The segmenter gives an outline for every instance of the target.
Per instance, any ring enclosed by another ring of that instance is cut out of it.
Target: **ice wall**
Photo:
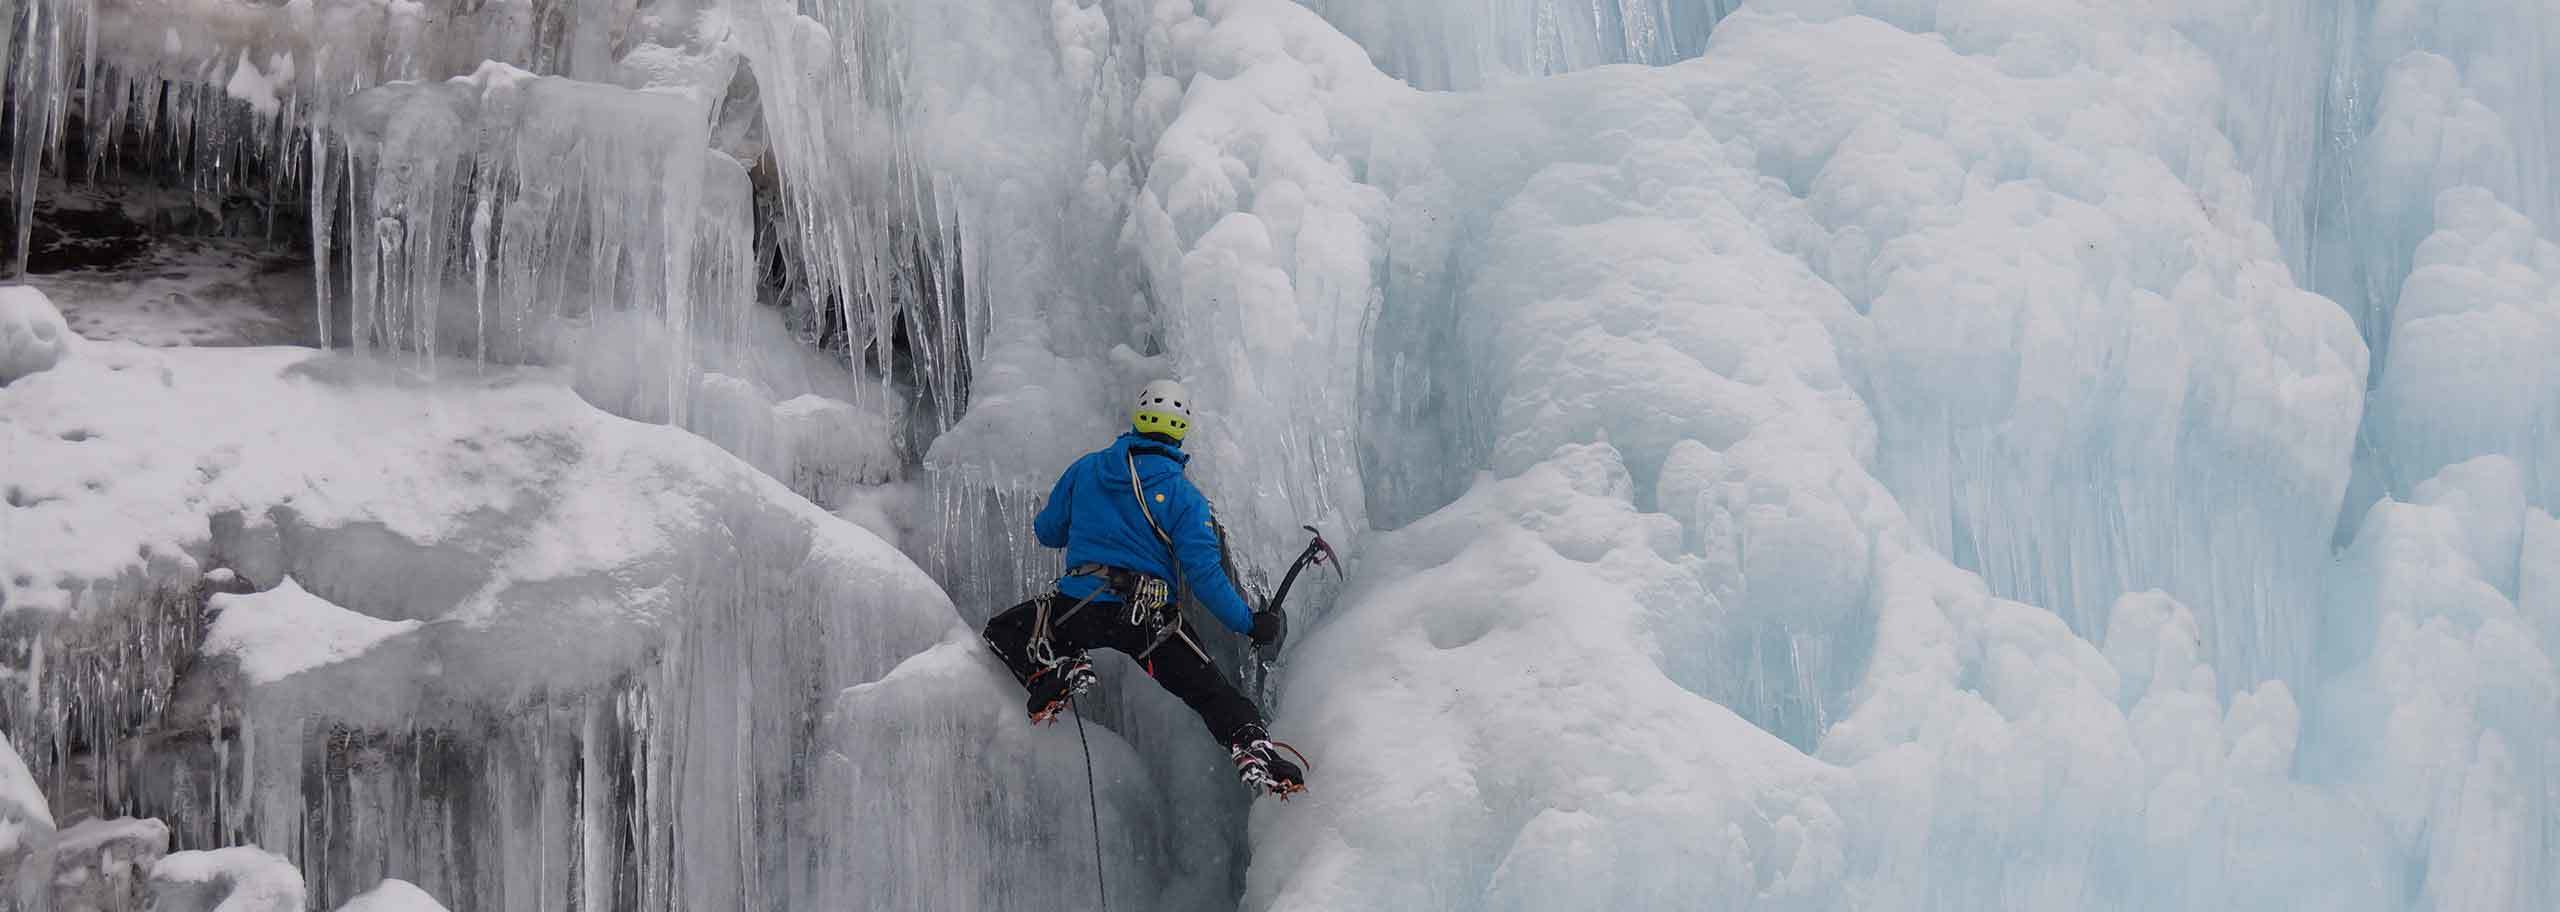
[[[2381,764],[2355,761],[2389,738],[2338,721],[2383,712],[2340,631],[2392,629],[2414,592],[2360,610],[2327,545],[2347,494],[2372,372],[2352,314],[2295,286],[2302,239],[2270,228],[2271,200],[2311,201],[2296,158],[2224,128],[2261,71],[2229,65],[2230,35],[2319,43],[2301,12],[1943,6],[1773,4],[1727,17],[1700,59],[1654,71],[1607,70],[1442,97],[1381,83],[1357,47],[1285,4],[1214,6],[1202,73],[1246,91],[1195,90],[1159,145],[1168,243],[1272,289],[1371,288],[1359,464],[1369,514],[1398,530],[1363,543],[1375,562],[1295,655],[1280,722],[1334,764],[1320,814],[1258,813],[1249,908],[1509,908],[1723,896],[1729,903],[1824,909],[1842,901],[1806,884],[1836,881],[1859,904],[1898,908],[2534,908],[2549,891],[2540,749],[2508,749],[2508,731],[2547,744],[2537,696],[2500,698],[2495,723],[2402,709],[2464,747]],[[2536,301],[2531,232],[2476,206],[2425,255]],[[2401,419],[2454,429],[2410,435],[2476,453],[2534,433],[2508,393],[2484,403],[2427,394]],[[2489,662],[2401,650],[2393,668],[2440,668],[2459,684],[2438,705],[2542,693],[2548,659],[2523,651]],[[1257,253],[1274,213],[1335,213],[1359,225],[1360,258]],[[2456,790],[2383,816],[2372,795],[2412,789],[2414,770],[2470,769]],[[2440,329],[2438,364],[2491,324],[2519,334],[2533,319],[2462,294],[2481,330]],[[1795,744],[1705,726],[1644,735],[1713,701]],[[1767,802],[1749,813],[1683,803],[1711,778]],[[2514,367],[2471,359],[2468,371],[2408,381],[2478,390]],[[2469,609],[2443,635],[2511,638]],[[1615,862],[1677,845],[1685,866]],[[1657,751],[1696,761],[1679,777],[1648,766]],[[1419,738],[1448,763],[1380,749]],[[1651,824],[1655,805],[1684,808],[1688,827]],[[1586,727],[1624,737],[1586,746]]]

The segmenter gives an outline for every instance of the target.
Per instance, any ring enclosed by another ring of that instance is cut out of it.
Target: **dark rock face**
[[[63,207],[39,200],[32,226],[27,270],[34,275],[86,269],[109,269],[123,265],[141,257],[153,242],[149,228],[126,218],[117,209],[105,207]]]

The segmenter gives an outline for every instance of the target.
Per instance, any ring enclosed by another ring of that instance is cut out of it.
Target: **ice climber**
[[[1214,665],[1179,608],[1185,591],[1225,626],[1271,648],[1285,636],[1285,614],[1251,607],[1232,577],[1220,528],[1207,499],[1183,475],[1188,456],[1180,448],[1192,421],[1191,399],[1180,383],[1160,379],[1142,387],[1131,416],[1132,428],[1104,448],[1079,458],[1063,472],[1033,524],[1042,546],[1065,549],[1066,572],[1044,593],[994,616],[982,631],[987,642],[1029,691],[1028,709],[1034,722],[1049,722],[1098,680],[1085,650],[1104,646],[1128,654],[1159,684],[1186,703],[1229,749],[1240,778],[1249,786],[1283,797],[1304,790],[1303,770],[1277,753],[1258,709]]]

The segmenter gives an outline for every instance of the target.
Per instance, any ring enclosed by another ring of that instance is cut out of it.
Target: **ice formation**
[[[1082,769],[1059,737],[1000,728],[1002,671],[973,650],[947,600],[906,558],[694,436],[593,411],[550,373],[490,373],[469,384],[424,384],[401,368],[296,349],[164,350],[95,342],[81,360],[8,388],[10,451],[30,457],[13,477],[5,592],[19,612],[72,615],[128,639],[119,645],[67,636],[45,660],[88,670],[40,680],[11,698],[11,729],[61,732],[43,744],[46,775],[89,781],[108,808],[150,810],[193,845],[251,843],[292,853],[321,905],[373,886],[387,865],[439,896],[700,909],[722,896],[827,907],[877,889],[879,868],[809,847],[866,844],[880,818],[849,809],[964,801],[985,811],[911,829],[930,851],[892,856],[901,872],[930,860],[1013,851],[1015,871],[1086,874],[1088,846],[1061,838],[1013,849],[1027,821],[1054,828],[1083,798],[1062,788]],[[1219,882],[1213,860],[1185,880],[1139,864],[1208,853],[1134,776],[1112,793],[1121,833],[1154,851],[1128,854],[1121,885],[1131,897]],[[976,724],[932,740],[916,716],[867,710],[866,687],[904,691],[890,671],[941,656],[931,691],[968,681],[983,713]],[[162,729],[105,752],[83,748],[128,736],[96,713],[109,707],[158,720]],[[188,642],[191,588],[264,586],[256,595],[212,595],[200,643]],[[981,882],[990,906],[1041,888],[1028,877]],[[1000,773],[974,775],[951,759],[989,743]],[[205,666],[173,678],[152,649],[204,656]],[[692,849],[711,830],[737,855],[700,857]],[[1094,732],[1100,750],[1127,752],[1108,731]],[[926,894],[934,902],[962,895],[961,884]]]
[[[132,907],[148,893],[148,878],[156,862],[168,855],[171,835],[168,826],[155,818],[88,819],[61,831],[52,846],[51,898],[54,909],[112,909]]]
[[[1074,734],[1020,725],[1013,690],[965,631],[1056,569],[1021,533],[1050,472],[1112,431],[1120,389],[1178,374],[1208,403],[1190,449],[1253,577],[1316,523],[1356,557],[1349,586],[1309,590],[1276,680],[1275,727],[1316,759],[1312,794],[1248,810],[1183,710],[1119,661],[1086,709],[1112,908],[2545,909],[2560,902],[2560,519],[2560,246],[2558,5],[2481,0],[2115,4],[1909,0],[1303,0],[691,0],[634,8],[592,3],[115,4],[5,0],[12,264],[26,272],[34,223],[136,182],[183,189],[226,227],[308,249],[307,320],[213,320],[118,304],[111,275],[36,274],[0,293],[0,727],[27,761],[0,769],[0,866],[78,872],[109,816],[158,817],[167,846],[116,829],[167,901],[204,907],[927,908],[1081,904],[1094,876]],[[147,349],[151,322],[306,330],[311,348]]]

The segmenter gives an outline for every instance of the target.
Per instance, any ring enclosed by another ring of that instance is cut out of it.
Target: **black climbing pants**
[[[1168,638],[1138,663],[1160,685],[1195,711],[1220,744],[1232,744],[1240,729],[1262,722],[1259,710],[1219,670],[1192,647],[1200,638],[1185,622],[1178,636]],[[1112,648],[1136,658],[1153,640],[1156,629],[1128,623],[1126,607],[1118,603],[1092,602],[1061,623],[1058,618],[1076,605],[1076,599],[1050,595],[1051,650],[1061,658],[1093,648]],[[1039,666],[1027,655],[1040,598],[1020,603],[994,617],[983,627],[984,638],[1019,681],[1027,682]]]

